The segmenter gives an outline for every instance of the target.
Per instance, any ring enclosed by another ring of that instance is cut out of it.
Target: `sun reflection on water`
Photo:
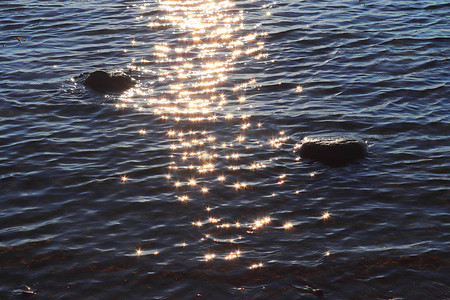
[[[233,261],[247,253],[238,249],[237,243],[246,235],[256,234],[266,228],[288,231],[295,226],[288,220],[281,220],[283,226],[275,226],[273,215],[269,212],[262,217],[256,212],[238,220],[212,215],[223,201],[234,200],[226,197],[243,197],[266,182],[254,174],[266,175],[265,171],[273,162],[272,158],[262,158],[253,154],[255,149],[264,148],[271,152],[284,147],[290,137],[283,131],[267,134],[262,121],[250,114],[251,98],[247,97],[249,91],[258,87],[258,80],[252,76],[242,77],[239,81],[233,76],[238,64],[244,61],[266,59],[264,38],[268,33],[244,25],[244,11],[237,9],[235,1],[215,0],[158,0],[160,13],[148,15],[147,25],[150,31],[170,28],[177,38],[154,44],[151,58],[135,59],[127,66],[130,70],[155,77],[152,87],[138,86],[121,95],[116,109],[132,108],[153,113],[164,125],[170,162],[163,176],[175,194],[175,202],[182,207],[190,207],[199,202],[204,203],[201,214],[192,217],[191,228],[201,233],[200,243],[225,241],[234,248],[217,251],[205,247],[199,259],[207,262],[215,260]],[[289,185],[288,174],[283,173],[276,177],[277,187]],[[246,267],[253,270],[264,266],[261,261]],[[147,129],[140,129],[138,134],[149,136]],[[184,248],[189,245],[181,241],[175,246]],[[136,256],[143,255],[143,250],[137,249]],[[297,86],[295,92],[302,92],[301,86]],[[121,180],[125,182],[129,179],[124,175]],[[148,6],[143,6],[138,9],[145,11]],[[133,40],[133,44],[138,45],[140,40]],[[213,233],[220,232],[220,238]],[[273,191],[273,197],[279,195]]]

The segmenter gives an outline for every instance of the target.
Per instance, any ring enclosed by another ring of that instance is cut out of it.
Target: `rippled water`
[[[449,299],[449,131],[449,5],[447,1],[349,1],[223,1],[219,0],[101,1],[14,1],[0,2],[0,204],[0,298],[7,299],[29,295],[37,298],[148,299],[188,299],[196,297],[211,299],[316,299],[322,290],[326,299]],[[370,155],[349,165],[335,168],[298,157],[298,147],[303,137],[312,135],[353,136],[366,140]],[[140,84],[122,95],[103,95],[83,87],[79,75],[99,69],[128,71]]]

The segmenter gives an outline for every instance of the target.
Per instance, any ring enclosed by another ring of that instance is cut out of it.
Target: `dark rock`
[[[135,85],[134,79],[122,72],[114,72],[98,71],[94,71],[88,75],[84,82],[85,85],[99,92],[106,94],[112,94],[121,93],[127,90]]]
[[[302,158],[306,158],[318,161],[330,166],[342,166],[363,157],[367,154],[367,147],[366,143],[360,140],[356,139],[341,137],[307,137],[302,140],[300,148],[300,155]]]

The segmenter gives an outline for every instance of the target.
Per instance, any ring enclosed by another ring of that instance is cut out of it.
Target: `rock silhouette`
[[[322,162],[323,164],[331,166],[342,166],[361,158],[367,155],[367,147],[366,143],[358,139],[347,138],[343,137],[307,137],[302,140],[300,148],[300,155],[302,158],[306,158]]]
[[[121,93],[127,90],[135,85],[134,79],[122,72],[108,72],[100,70],[101,71],[95,71],[89,74],[85,79],[84,84],[92,89],[105,94],[114,94]]]

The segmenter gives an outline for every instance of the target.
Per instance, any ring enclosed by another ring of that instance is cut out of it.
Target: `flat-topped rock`
[[[89,74],[85,79],[84,84],[92,89],[105,94],[114,94],[121,93],[127,90],[135,85],[135,80],[129,76],[122,72],[108,72],[100,70],[101,71],[95,71]]]
[[[367,144],[363,141],[358,139],[343,137],[305,137],[302,141],[299,152],[301,157],[318,161],[331,166],[340,166],[345,165],[351,162],[364,157],[367,153]]]

